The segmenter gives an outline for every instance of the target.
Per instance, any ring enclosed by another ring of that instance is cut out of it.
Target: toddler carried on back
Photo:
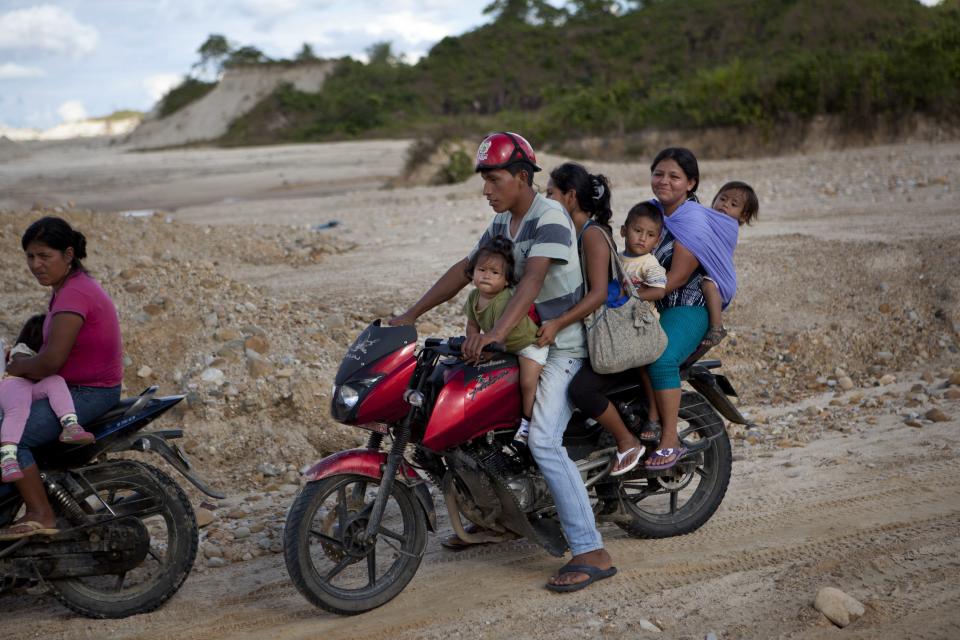
[[[758,198],[753,188],[745,182],[732,181],[723,185],[712,200],[711,208],[737,221],[738,225],[751,224],[757,217],[759,209]],[[700,347],[703,351],[718,345],[727,334],[722,322],[722,310],[725,306],[716,281],[708,274],[702,281],[701,288],[709,315],[709,328]]]
[[[4,413],[0,430],[0,474],[4,483],[14,482],[24,477],[17,459],[17,450],[24,431],[33,401],[46,398],[60,422],[62,429],[59,439],[63,443],[86,444],[94,441],[94,435],[84,430],[78,422],[72,397],[64,379],[58,375],[52,375],[37,381],[3,374],[0,383],[0,409]],[[45,315],[40,314],[32,317],[25,323],[9,356],[10,360],[20,357],[31,357],[41,350],[43,339],[43,326]],[[6,365],[7,354],[0,354]]]

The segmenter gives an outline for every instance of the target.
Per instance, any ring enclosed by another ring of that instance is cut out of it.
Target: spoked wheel
[[[679,435],[685,446],[696,452],[686,458],[666,474],[655,477],[622,481],[619,488],[619,498],[632,519],[628,522],[618,521],[618,525],[632,536],[643,538],[660,538],[687,534],[702,526],[714,513],[722,501],[729,482],[732,464],[732,452],[722,419],[703,397],[696,393],[683,393],[679,415],[680,420],[688,423],[685,428],[681,421]]]
[[[120,574],[51,580],[50,585],[57,598],[71,609],[83,615],[96,618],[120,618],[154,610],[178,590],[192,568],[198,545],[198,529],[194,513],[187,496],[176,482],[160,470],[144,464],[117,462],[92,478],[85,493],[77,497],[82,511],[97,517],[124,516],[149,537],[143,561],[135,569]]]
[[[413,577],[419,566],[426,543],[426,516],[410,489],[398,481],[394,483],[377,535],[373,541],[365,541],[365,533],[379,486],[378,480],[356,475],[338,475],[307,484],[296,497],[287,518],[284,536],[284,554],[289,575],[299,591],[314,605],[338,614],[357,614],[379,607],[397,596]]]

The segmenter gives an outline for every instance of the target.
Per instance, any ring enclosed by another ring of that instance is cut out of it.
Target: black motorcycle
[[[182,395],[157,397],[155,385],[136,397],[121,400],[114,408],[85,428],[97,435],[94,444],[66,445],[56,442],[34,451],[49,499],[58,517],[59,533],[51,536],[34,536],[0,544],[0,588],[38,581],[74,612],[94,618],[120,618],[156,609],[179,589],[193,566],[198,546],[198,526],[190,501],[180,486],[165,472],[139,461],[110,459],[110,454],[128,451],[156,452],[201,491],[214,498],[225,497],[195,475],[180,448],[167,442],[183,435],[181,428],[143,432],[143,428],[182,400]],[[14,485],[0,486],[0,526],[10,526],[23,504]]]

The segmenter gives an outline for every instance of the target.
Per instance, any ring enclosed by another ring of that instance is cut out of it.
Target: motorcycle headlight
[[[339,399],[341,404],[348,408],[353,408],[359,400],[359,390],[349,385],[343,385],[340,390]]]
[[[351,411],[358,403],[362,395],[381,379],[384,375],[377,375],[370,377],[352,380],[348,383],[341,385],[337,389],[335,394],[336,402],[344,408]]]

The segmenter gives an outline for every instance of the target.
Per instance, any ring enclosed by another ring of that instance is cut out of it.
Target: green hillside
[[[960,99],[960,0],[950,0],[932,8],[913,0],[650,0],[638,9],[616,15],[598,12],[569,15],[556,22],[532,23],[503,14],[475,31],[442,40],[415,66],[396,61],[387,49],[366,64],[344,58],[319,94],[306,94],[284,86],[233,126],[222,142],[232,144],[429,133],[474,133],[505,127],[520,129],[541,141],[557,141],[589,135],[609,135],[660,127],[688,129],[715,126],[767,127],[805,121],[821,113],[840,117],[852,127],[869,128],[878,122],[917,113],[955,120]]]

